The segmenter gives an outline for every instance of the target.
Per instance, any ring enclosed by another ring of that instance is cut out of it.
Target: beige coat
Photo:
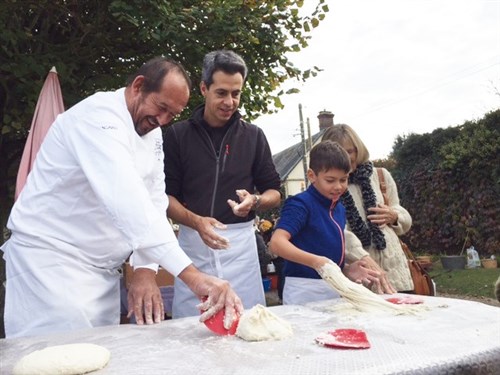
[[[365,250],[360,241],[350,230],[349,224],[347,223],[345,232],[346,242],[346,257],[348,261],[352,261],[360,259],[368,254],[387,272],[389,280],[397,291],[404,291],[413,290],[413,284],[405,255],[400,245],[398,236],[402,235],[409,231],[412,223],[412,219],[408,211],[399,204],[399,200],[396,183],[388,171],[382,168],[387,188],[387,194],[390,206],[398,215],[397,225],[385,225],[380,228],[385,237],[386,243],[386,250],[377,250],[372,246]],[[363,205],[361,189],[359,185],[353,184],[349,184],[348,189],[353,198],[361,217],[366,221],[366,215]],[[383,205],[384,201],[380,186],[378,175],[374,169],[371,179],[371,184],[378,203]]]

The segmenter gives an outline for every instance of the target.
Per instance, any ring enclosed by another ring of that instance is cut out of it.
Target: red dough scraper
[[[338,329],[326,332],[320,335],[315,339],[318,344],[324,346],[333,348],[356,349],[366,349],[371,347],[371,346],[364,331],[359,330],[355,329]]]

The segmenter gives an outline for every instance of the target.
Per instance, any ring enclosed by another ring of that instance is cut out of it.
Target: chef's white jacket
[[[57,117],[44,140],[26,184],[12,210],[7,226],[13,234],[3,247],[7,268],[7,285],[5,309],[6,335],[11,337],[118,323],[119,319],[119,269],[130,253],[136,266],[157,263],[176,276],[192,262],[179,246],[166,215],[168,200],[164,185],[162,135],[159,128],[141,137],[137,134],[125,101],[125,88],[112,92],[98,93],[84,100]]]

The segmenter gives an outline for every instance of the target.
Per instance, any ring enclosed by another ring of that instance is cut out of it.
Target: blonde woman
[[[369,153],[365,145],[353,129],[346,124],[339,124],[328,129],[323,136],[323,140],[337,141],[349,153],[351,164],[351,172],[349,178],[348,190],[342,197],[342,202],[346,209],[347,222],[346,231],[346,251],[348,259],[354,260],[364,258],[374,269],[378,268],[373,261],[384,271],[391,285],[399,292],[408,292],[414,289],[413,283],[405,255],[401,247],[398,236],[405,234],[411,227],[412,219],[407,210],[400,205],[397,189],[394,179],[386,169],[382,169],[387,189],[388,205],[384,204],[384,199],[380,188],[380,184],[377,172],[369,158]]]

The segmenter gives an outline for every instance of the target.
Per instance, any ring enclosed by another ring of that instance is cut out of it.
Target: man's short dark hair
[[[238,73],[242,74],[243,80],[246,79],[248,71],[247,67],[241,56],[230,50],[219,50],[208,53],[205,57],[204,56],[201,80],[203,81],[208,89],[213,82],[213,76],[215,72],[220,71],[232,75]]]
[[[181,74],[184,78],[191,91],[192,84],[188,74],[182,65],[175,61],[165,57],[156,57],[146,62],[132,75],[127,79],[127,86],[131,85],[137,76],[144,76],[144,82],[142,88],[142,92],[146,94],[153,92],[159,92],[162,86],[163,80],[168,73],[175,71]]]

